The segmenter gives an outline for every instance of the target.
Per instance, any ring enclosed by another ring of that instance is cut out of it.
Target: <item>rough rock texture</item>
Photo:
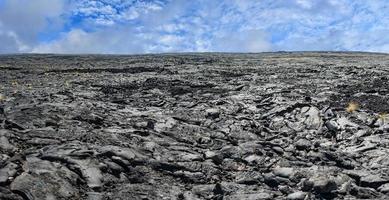
[[[389,199],[389,119],[385,113],[389,111],[389,56],[384,54],[344,53],[328,53],[207,54],[121,56],[82,56],[36,55],[0,56],[0,199],[177,199],[223,199],[228,200],[275,199]]]

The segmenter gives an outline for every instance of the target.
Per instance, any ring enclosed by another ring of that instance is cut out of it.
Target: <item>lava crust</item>
[[[178,200],[191,199],[243,200],[262,199],[389,199],[389,118],[386,114],[389,110],[389,54],[330,52],[296,52],[291,53],[231,54],[208,53],[200,54],[168,54],[123,56],[85,55],[0,55],[0,199],[94,199],[98,200],[121,199],[174,199]]]

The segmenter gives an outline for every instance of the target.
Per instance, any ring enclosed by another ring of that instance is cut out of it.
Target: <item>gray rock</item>
[[[289,200],[304,200],[307,194],[306,192],[298,191],[293,193],[292,193],[288,195],[287,195],[286,199]]]
[[[91,188],[100,188],[102,185],[101,179],[103,178],[102,174],[97,162],[92,160],[88,160],[76,160],[75,163],[77,163],[78,167],[81,172],[82,175],[87,182],[87,185]]]
[[[276,174],[274,175],[282,177],[286,178],[290,178],[294,173],[294,169],[289,167],[277,167],[273,169],[273,174]]]
[[[379,192],[378,192],[374,189],[373,188],[361,187],[354,185],[351,187],[350,194],[352,195],[359,199],[379,199],[378,197],[380,196]]]
[[[385,179],[378,175],[366,175],[368,176],[363,176],[360,180],[360,182],[361,186],[366,187],[377,188],[386,183],[389,183],[389,179]]]
[[[371,130],[369,129],[365,130],[367,129],[362,129],[360,130],[359,130],[350,137],[349,139],[353,140],[354,139],[358,139],[362,137],[371,133]]]
[[[310,141],[306,139],[299,139],[299,140],[295,142],[296,149],[301,150],[309,150],[312,144],[312,141]]]
[[[150,121],[143,121],[135,123],[134,127],[135,126],[137,128],[146,129],[148,128],[153,129],[154,127],[153,123]]]
[[[223,162],[223,157],[220,153],[212,151],[206,151],[205,154],[204,153],[206,159],[211,159],[215,164],[219,164]]]
[[[310,107],[304,114],[305,115],[304,124],[306,125],[306,129],[311,129],[315,130],[320,129],[323,123],[323,122],[320,115],[320,111],[318,108],[314,107]]]
[[[238,194],[225,196],[225,199],[228,200],[268,200],[273,199],[273,195],[271,193],[263,192],[262,193],[244,194]]]
[[[389,164],[389,121],[383,112],[389,113],[388,89],[385,83],[389,76],[389,56],[384,54],[303,52],[299,53],[234,54],[207,54],[119,56],[6,55],[0,57],[0,93],[7,95],[7,99],[0,102],[0,199],[147,199],[151,200],[216,199],[389,199],[387,168]],[[361,108],[353,112],[347,112],[344,107],[351,101],[359,102]],[[16,78],[20,85],[11,84]]]
[[[121,157],[129,161],[138,160],[142,160],[144,159],[144,155],[137,151],[133,149],[120,147],[116,146],[108,145],[107,146],[101,147],[97,150],[101,153],[99,154],[108,155],[113,155]]]
[[[235,178],[237,183],[242,184],[252,185],[253,184],[257,184],[261,181],[262,177],[260,173],[259,172],[251,171],[249,172],[242,172],[238,174]]]
[[[307,179],[309,180],[307,181],[311,183],[306,183],[309,184],[307,185],[312,184],[312,188],[315,192],[320,194],[325,193],[330,193],[336,190],[338,186],[334,180],[324,176],[318,176]]]
[[[265,184],[266,184],[270,187],[276,187],[280,185],[281,184],[289,184],[291,181],[289,179],[281,177],[276,176],[271,173],[265,173],[267,174],[263,174]]]
[[[337,192],[340,194],[345,194],[349,193],[352,181],[351,180],[337,185],[340,185]]]
[[[7,137],[3,135],[4,136],[0,135],[0,150],[7,151],[5,152],[10,152],[15,151],[16,147],[14,145],[10,144],[10,143]]]
[[[9,200],[23,200],[23,198],[21,196],[14,193],[7,188],[3,187],[0,187],[0,199]]]
[[[244,158],[244,160],[250,164],[259,164],[263,162],[264,161],[263,157],[256,155],[250,155]]]
[[[274,151],[278,154],[282,155],[284,152],[284,151],[281,147],[277,146],[273,146],[275,147],[272,147],[273,151]]]
[[[107,165],[107,167],[114,173],[112,174],[117,174],[115,175],[119,174],[124,171],[123,167],[122,167],[118,164],[114,162],[108,161],[103,162]]]
[[[367,171],[365,170],[344,170],[343,173],[346,174],[352,178],[353,178],[358,181],[363,177],[370,175],[371,174]]]
[[[199,184],[200,183],[204,184],[205,182],[206,184],[207,180],[204,174],[205,173],[199,172],[194,172],[179,170],[180,171],[175,171],[174,174],[175,176],[179,177],[185,181],[187,181]]]
[[[14,163],[9,163],[4,167],[0,169],[0,184],[4,184],[15,176],[15,173],[16,175],[18,165]]]
[[[364,141],[362,144],[358,145],[351,146],[344,149],[345,152],[356,153],[361,153],[367,151],[372,150],[377,148],[377,144],[369,142],[370,141]]]
[[[6,165],[7,160],[11,157],[6,154],[0,154],[0,163],[2,166]]]
[[[335,117],[335,115],[331,108],[327,107],[327,109],[325,109],[324,114],[324,119],[330,119]]]
[[[191,190],[193,194],[194,194],[199,197],[204,198],[212,198],[214,194],[213,189],[214,191],[215,185],[211,184],[207,184],[205,185],[197,185],[193,186],[192,190]]]
[[[329,131],[336,132],[340,130],[341,128],[339,124],[334,120],[329,120],[331,121],[327,121],[325,124],[325,125]]]
[[[389,193],[389,183],[387,183],[382,185],[378,188],[378,192],[379,191],[382,193]]]
[[[128,168],[126,167],[131,165],[131,163],[129,161],[121,157],[117,156],[112,156],[111,159],[112,161],[124,167],[124,168]]]
[[[7,100],[6,99],[5,95],[1,93],[0,94],[0,102],[3,101]]]
[[[355,129],[355,130],[357,129],[359,125],[355,123],[350,121],[348,118],[344,117],[340,117],[337,121],[338,125],[339,125],[340,129],[344,130],[345,129]]]
[[[212,118],[218,118],[220,115],[220,110],[215,108],[212,108],[208,109],[204,112],[206,112],[206,116]]]
[[[243,152],[242,148],[236,146],[229,145],[224,147],[220,150],[220,152],[223,156],[223,158],[240,159],[242,158]]]
[[[20,175],[16,177],[14,181],[11,183],[10,187],[12,191],[16,191],[23,194],[29,199],[50,199],[57,198],[72,199],[79,198],[79,192],[77,188],[72,184],[75,184],[78,176],[74,173],[68,169],[57,164],[53,164],[47,161],[43,161],[35,158],[30,158],[32,159],[28,159],[28,166],[30,173],[24,172]]]
[[[179,160],[182,161],[202,161],[203,159],[203,158],[200,154],[190,153],[185,153],[181,155],[180,156]]]
[[[89,192],[87,193],[87,197],[88,199],[86,200],[102,200],[104,196],[103,195],[103,194],[96,192]]]
[[[45,145],[56,144],[60,144],[61,142],[57,140],[53,139],[41,138],[35,138],[31,139],[25,142],[28,144],[35,145]]]
[[[279,185],[278,188],[279,191],[285,195],[285,194],[289,194],[294,193],[293,189],[289,186],[287,185]]]
[[[158,146],[155,142],[144,142],[142,146],[144,150],[146,150],[150,152],[154,152]]]

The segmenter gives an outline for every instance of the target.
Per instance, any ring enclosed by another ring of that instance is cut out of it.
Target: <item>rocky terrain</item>
[[[389,118],[386,114],[389,110],[389,54],[315,52],[297,53],[232,54],[177,54],[125,56],[5,55],[0,56],[0,199],[34,199],[38,200],[67,199],[109,200],[114,199],[171,200],[211,199],[222,200],[291,199],[389,199]]]

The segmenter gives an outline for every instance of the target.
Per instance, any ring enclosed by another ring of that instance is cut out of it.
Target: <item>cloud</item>
[[[164,3],[159,1],[143,1],[135,0],[131,1],[123,0],[81,0],[77,1],[73,1],[73,7],[74,9],[70,12],[74,15],[80,18],[89,25],[93,24],[98,25],[105,25],[110,26],[119,23],[124,23],[129,22],[135,20],[142,15],[149,13],[154,11],[161,10]]]
[[[62,26],[62,22],[59,18],[65,5],[63,1],[59,0],[36,0],[32,1],[28,0],[5,0],[0,7],[0,19],[1,41],[0,51],[4,52],[25,52],[38,43],[37,38],[38,34],[49,25],[49,20],[51,20],[51,29]]]
[[[2,31],[0,31],[0,41],[2,41],[1,47],[0,49],[0,53],[19,52],[25,51],[29,48],[23,44],[15,33],[10,31],[6,32]]]
[[[128,29],[110,30],[104,30],[97,32],[92,32],[88,33],[80,29],[74,29],[67,33],[63,33],[59,39],[48,43],[41,44],[35,47],[32,51],[34,53],[67,53],[71,54],[88,53],[105,53],[109,54],[124,53],[132,53],[145,52],[146,50],[144,43],[148,43],[147,38],[143,38],[137,35]]]
[[[216,37],[212,42],[212,47],[213,47],[212,51],[223,52],[256,52],[271,51],[271,43],[270,43],[267,35],[262,30],[253,30],[248,30],[225,34],[220,37]]]
[[[286,50],[290,51],[303,50],[348,50],[388,52],[389,40],[388,29],[389,25],[388,2],[384,1],[320,0],[215,0],[211,1],[203,0],[190,1],[176,0],[57,0],[0,0],[0,42],[7,45],[0,47],[0,52],[92,53],[137,53],[219,51],[236,52],[253,52]]]

